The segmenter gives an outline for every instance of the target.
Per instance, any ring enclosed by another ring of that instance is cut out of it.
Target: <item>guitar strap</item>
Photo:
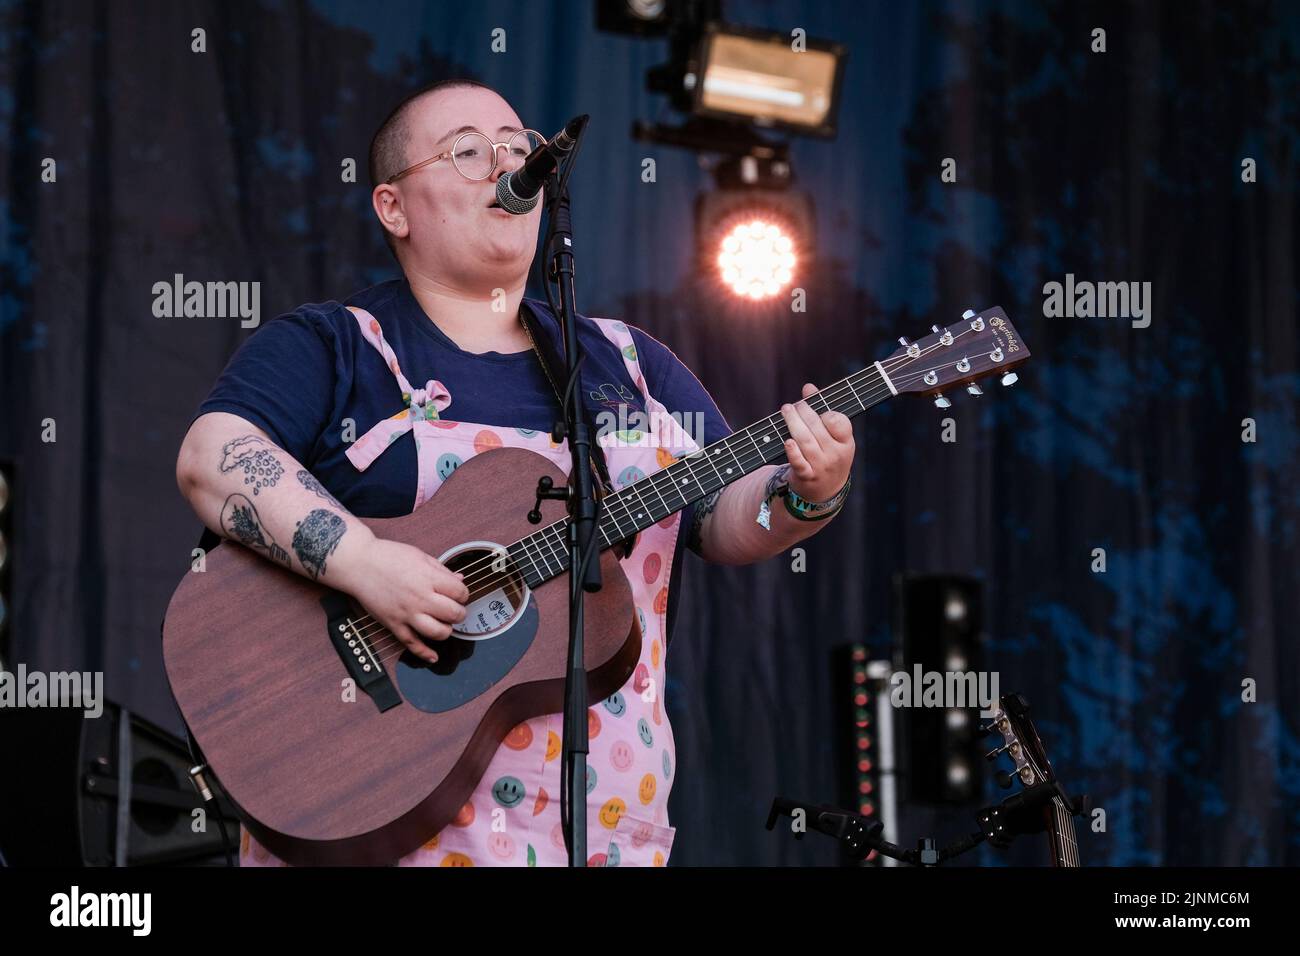
[[[563,406],[562,396],[557,383],[568,378],[562,372],[568,367],[561,359],[554,342],[538,325],[531,309],[521,303],[519,317],[538,356],[561,410]],[[591,439],[591,462],[598,499],[613,491],[603,447],[597,441],[598,434],[580,382],[576,386],[579,411],[588,428]]]
[[[561,380],[568,380],[560,372],[568,367],[561,359],[553,339],[540,329],[530,308],[521,303],[519,316],[556,396],[559,407],[563,408],[562,396],[557,384]],[[609,475],[604,449],[597,440],[598,433],[579,380],[576,386],[579,411],[588,428],[591,439],[590,452],[590,463],[593,473],[593,484],[595,496],[598,501],[613,493],[614,487]],[[640,532],[636,532],[616,545],[616,554],[623,558],[630,554],[636,545]]]

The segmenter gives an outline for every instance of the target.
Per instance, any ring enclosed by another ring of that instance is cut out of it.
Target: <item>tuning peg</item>
[[[1002,789],[1009,789],[1013,781],[1018,778],[1018,774],[1014,774],[1004,771],[998,771],[995,776],[998,784]]]
[[[978,384],[974,383],[970,383],[967,387],[967,392],[973,396],[979,396],[983,394],[982,390]]]
[[[970,320],[976,317],[977,313],[973,310],[968,310],[962,313],[962,318],[966,320]]]
[[[940,327],[936,324],[932,324],[931,329],[932,327],[932,332],[936,334],[940,332]]]
[[[1014,384],[1018,381],[1018,375],[1014,372],[1008,372],[1001,377],[1001,385],[1008,387]]]
[[[951,401],[941,394],[937,394],[934,400],[934,404],[941,409],[945,409],[951,406]]]
[[[898,340],[901,346],[905,348],[909,346],[910,344],[906,336],[900,336]]]

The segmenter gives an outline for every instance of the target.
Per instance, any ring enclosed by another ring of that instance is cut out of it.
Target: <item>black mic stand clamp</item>
[[[1028,787],[1008,797],[996,806],[982,808],[976,815],[985,837],[992,846],[1001,849],[1009,848],[1015,836],[1042,833],[1047,826],[1042,810],[1049,800],[1059,797],[1072,817],[1087,813],[1090,801],[1086,794],[1080,796],[1077,802],[1072,802],[1057,782],[1053,780]]]

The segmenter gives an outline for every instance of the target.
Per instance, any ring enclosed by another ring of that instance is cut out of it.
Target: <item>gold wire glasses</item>
[[[450,157],[456,169],[463,177],[472,181],[480,181],[489,178],[498,167],[498,149],[504,146],[507,150],[507,157],[520,164],[533,150],[546,142],[546,138],[535,130],[522,129],[515,132],[505,143],[495,143],[486,135],[477,131],[465,131],[454,140],[450,149],[413,165],[392,176],[386,183],[392,184],[411,173]]]

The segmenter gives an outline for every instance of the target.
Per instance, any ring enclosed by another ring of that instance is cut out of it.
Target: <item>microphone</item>
[[[498,179],[496,191],[497,201],[502,208],[515,215],[526,215],[536,206],[542,188],[556,169],[560,160],[570,153],[577,141],[578,136],[590,117],[586,113],[573,119],[553,138],[530,153],[519,168],[505,173]]]

